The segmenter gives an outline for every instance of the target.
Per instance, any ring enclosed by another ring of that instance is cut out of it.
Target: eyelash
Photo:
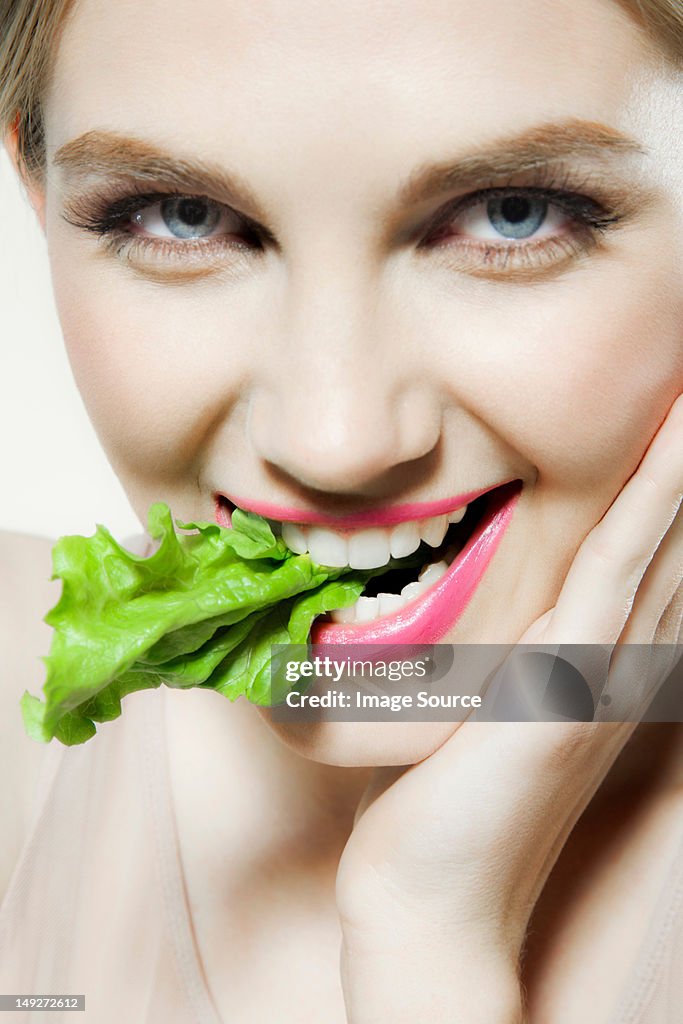
[[[478,190],[448,203],[435,214],[428,226],[425,239],[418,244],[419,251],[424,248],[444,250],[447,259],[468,272],[485,276],[495,271],[518,272],[539,270],[545,267],[555,267],[569,259],[593,248],[607,230],[621,221],[623,217],[587,195],[550,181],[528,186],[506,185]],[[498,243],[459,236],[456,246],[449,242],[441,243],[438,236],[457,217],[483,203],[509,196],[543,200],[566,215],[574,225],[571,234],[534,239],[517,244],[503,239]]]
[[[541,180],[547,169],[540,169],[537,182],[523,186],[508,184],[478,190],[450,201],[440,208],[422,231],[417,246],[419,252],[437,250],[460,269],[483,276],[498,272],[510,273],[539,270],[544,267],[554,267],[593,248],[605,232],[623,218],[601,203],[555,179]],[[203,196],[169,192],[140,193],[112,198],[104,196],[80,199],[78,206],[66,219],[70,224],[98,235],[108,252],[132,262],[139,256],[151,256],[164,262],[199,263],[228,249],[242,255],[264,250],[266,245],[274,240],[268,231],[245,216],[220,203],[215,205],[239,219],[245,241],[220,235],[182,241],[136,234],[125,222],[134,214],[169,198],[208,198]],[[499,243],[460,236],[457,244],[439,239],[439,234],[458,216],[482,203],[512,195],[532,199],[541,199],[565,214],[575,226],[568,234],[516,242],[512,240]]]
[[[218,253],[227,247],[236,251],[253,252],[255,245],[263,249],[272,238],[268,231],[246,216],[235,211],[202,195],[169,191],[167,192],[133,193],[112,200],[105,196],[81,197],[65,218],[71,225],[95,234],[104,242],[106,249],[117,256],[132,259],[135,255],[147,252],[167,260],[179,259],[187,261],[188,257],[206,258],[209,253]],[[135,214],[170,198],[205,200],[235,216],[240,223],[242,232],[248,240],[241,242],[233,238],[227,244],[225,234],[185,240],[137,235],[125,222]]]

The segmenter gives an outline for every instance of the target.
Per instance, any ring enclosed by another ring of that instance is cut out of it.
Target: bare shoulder
[[[19,702],[25,689],[39,696],[44,681],[45,667],[40,658],[48,653],[52,630],[41,620],[59,598],[61,582],[49,580],[52,572],[51,552],[53,541],[43,537],[0,531],[0,819],[4,841],[0,847],[0,899],[4,893],[26,835],[35,788],[46,747],[30,739],[24,731]]]

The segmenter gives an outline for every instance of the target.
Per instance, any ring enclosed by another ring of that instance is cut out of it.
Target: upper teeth
[[[309,553],[311,559],[319,565],[365,569],[380,567],[388,563],[391,557],[398,558],[404,557],[417,550],[422,539],[431,547],[440,547],[450,523],[458,523],[463,517],[468,508],[464,505],[450,513],[414,521],[406,521],[389,528],[376,527],[342,532],[318,526],[308,526],[286,522],[282,522],[282,538],[289,549],[298,554]]]

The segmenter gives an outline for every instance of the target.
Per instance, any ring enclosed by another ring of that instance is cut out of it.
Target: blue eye
[[[239,228],[239,218],[225,207],[206,198],[191,196],[172,196],[139,209],[130,216],[130,223],[140,233],[154,237],[176,238],[183,241],[209,237],[215,234],[226,234]]]
[[[565,233],[572,223],[572,215],[558,202],[553,202],[551,197],[518,190],[499,193],[489,196],[483,195],[453,215],[447,222],[448,234],[477,241],[511,243],[516,241],[533,240],[556,237]]]
[[[562,266],[580,255],[599,250],[603,235],[622,220],[622,215],[587,195],[549,184],[527,186],[506,186],[479,190],[445,204],[432,220],[418,246],[418,250],[436,253],[454,269],[480,277],[506,276],[509,280],[529,277],[530,273]]]
[[[174,197],[160,202],[160,212],[165,224],[174,235],[181,238],[203,237],[211,233],[218,222],[220,215],[218,208],[204,199],[198,198],[178,198]]]
[[[539,197],[510,195],[489,200],[486,205],[486,212],[491,225],[502,237],[512,239],[527,238],[535,234],[545,221],[548,210],[548,200]]]

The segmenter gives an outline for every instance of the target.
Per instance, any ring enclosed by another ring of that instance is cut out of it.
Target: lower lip
[[[373,643],[428,644],[437,643],[459,620],[473,596],[509,525],[522,488],[520,481],[515,481],[491,491],[480,522],[443,577],[422,596],[398,612],[373,621],[365,625],[339,624],[323,619],[315,620],[311,630],[311,642],[315,644]]]

